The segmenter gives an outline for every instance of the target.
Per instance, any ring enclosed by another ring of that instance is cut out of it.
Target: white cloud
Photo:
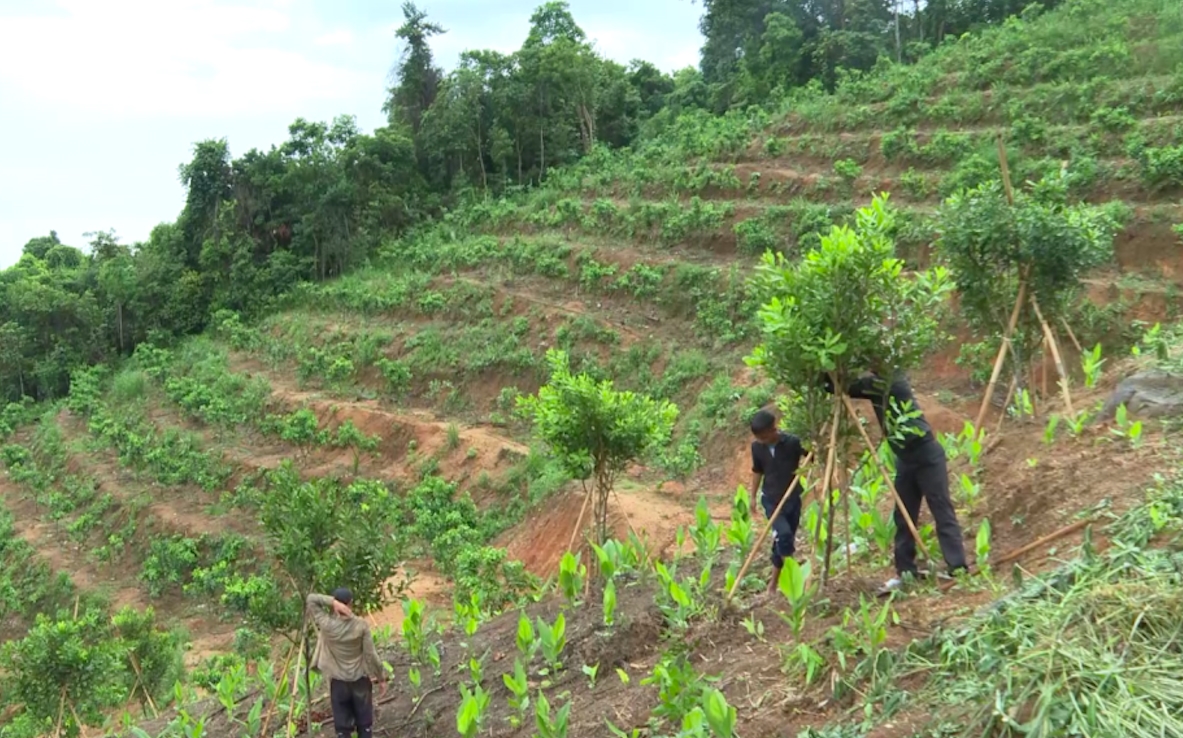
[[[342,45],[347,45],[353,42],[353,33],[347,29],[342,29],[325,34],[315,39],[314,43],[319,46]]]
[[[0,17],[0,76],[47,103],[76,110],[84,108],[89,116],[133,117],[180,116],[210,116],[256,114],[291,108],[294,102],[318,100],[348,100],[366,81],[362,74],[314,60],[299,52],[300,39],[293,36],[291,18],[279,2],[266,3],[271,7],[212,0],[60,0],[64,15]]]

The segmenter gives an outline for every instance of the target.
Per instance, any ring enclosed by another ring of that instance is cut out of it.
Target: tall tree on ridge
[[[404,22],[394,34],[405,46],[391,74],[394,85],[389,90],[389,96],[382,110],[387,113],[390,123],[407,125],[416,137],[420,130],[423,116],[433,103],[444,75],[442,69],[435,65],[428,40],[433,36],[447,32],[441,25],[427,21],[427,13],[418,8],[412,0],[406,0],[402,7]]]

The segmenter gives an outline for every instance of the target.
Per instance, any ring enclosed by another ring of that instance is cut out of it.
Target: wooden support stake
[[[807,466],[813,457],[813,452],[809,452],[799,466],[797,474],[765,525],[740,570],[731,588],[724,599],[729,601],[737,590],[761,545],[771,529],[774,521],[779,514],[783,506],[795,489],[802,481],[803,468]]]
[[[834,410],[831,418],[829,444],[827,451],[827,459],[820,486],[822,493],[819,497],[820,501],[829,499],[824,496],[830,489],[836,458],[837,438],[841,408],[835,399]],[[819,514],[814,534],[814,547],[815,553],[820,549],[822,542],[823,519],[822,515],[825,511],[824,506]]]
[[[1004,187],[1004,191],[1009,205],[1014,206],[1014,193],[1009,172],[1008,157],[1002,132],[1000,129],[996,138],[998,150],[1001,174]]]
[[[821,586],[823,590],[830,578],[832,555],[834,548],[834,524],[836,519],[835,505],[841,506],[848,502],[845,476],[837,465],[833,471],[832,486],[837,488],[838,494],[836,503],[831,489],[826,498],[830,505],[828,511],[827,532],[823,574],[821,580]],[[844,508],[846,513],[846,534],[847,570],[850,571],[850,559],[849,550],[850,540],[849,517],[848,503]]]
[[[1029,552],[1060,538],[1064,537],[1085,527],[1095,521],[1091,518],[1079,521],[1051,533],[1006,554],[1000,557],[993,564],[998,565],[1008,563],[1019,558]]]
[[[843,505],[846,545],[846,573],[852,576],[852,563],[853,553],[851,549],[853,542],[851,530],[850,511],[850,485],[846,474],[843,472],[841,485],[842,493],[840,498]]]
[[[1061,317],[1061,323],[1065,329],[1069,337],[1079,354],[1083,356],[1084,352],[1082,346],[1075,335],[1072,328],[1065,318]]]
[[[159,716],[159,712],[155,704],[150,691],[144,681],[142,671],[138,663],[138,661],[134,652],[129,652],[130,660],[137,677],[136,683],[143,691],[153,714],[154,718]]]
[[[994,566],[999,566],[1011,562],[1040,547],[1077,531],[1095,522],[1092,518],[1079,521],[1051,533],[1006,554],[990,563]],[[956,585],[956,580],[944,582],[940,586],[940,590],[944,592]]]
[[[585,494],[582,506],[573,530],[571,534],[567,548],[567,551],[571,551],[582,524],[582,520],[587,508],[588,503],[594,490],[585,486]]]
[[[290,735],[292,726],[292,718],[297,701],[297,684],[299,680],[293,675],[292,684],[292,690],[288,712],[285,724],[287,729],[287,734]],[[305,630],[302,635],[301,639],[297,648],[298,652],[302,655],[304,650],[304,646],[307,636],[307,631]],[[309,664],[305,664],[305,669],[310,668]],[[309,705],[309,712],[311,709],[311,705]],[[309,720],[311,715],[310,711]]]
[[[860,421],[848,395],[842,394],[841,398],[850,417],[858,429],[880,473],[890,489],[896,505],[917,545],[917,554],[924,558],[928,558],[928,553],[919,534],[914,522],[907,510],[890,476],[879,460],[876,448]]]
[[[822,574],[820,586],[823,591],[829,578],[830,567],[833,549],[834,533],[835,511],[836,504],[834,500],[832,484],[830,489],[825,490],[825,495],[828,505],[826,512],[826,537]],[[841,499],[841,489],[839,489],[839,499]]]
[[[1017,298],[1011,313],[993,368],[975,423],[975,430],[980,429],[983,423],[997,381],[1005,361],[1011,338],[1016,328],[1026,294],[1026,280],[1020,282]]]
[[[1041,397],[1047,398],[1047,367],[1046,362],[1048,347],[1046,337],[1041,341],[1040,354],[1040,391]]]
[[[298,648],[297,644],[293,644],[277,682],[276,683],[276,693],[272,700],[267,713],[263,721],[260,733],[260,738],[266,738],[269,725],[279,703],[280,694],[280,690],[289,670],[289,667]]]
[[[1062,360],[1055,337],[1042,314],[1035,296],[1031,295],[1031,303],[1037,318],[1040,323],[1045,339],[1050,347],[1060,378],[1060,385],[1065,404],[1066,410],[1069,416],[1074,416],[1069,387],[1069,378]]]
[[[61,689],[61,693],[59,703],[59,713],[56,722],[54,732],[54,738],[59,738],[60,735],[65,713],[65,704],[67,693],[67,689],[64,685]]]
[[[1001,412],[995,428],[995,434],[998,434],[1005,419],[1012,399],[1017,388],[1018,375],[1016,372],[1012,377],[1006,394]]]

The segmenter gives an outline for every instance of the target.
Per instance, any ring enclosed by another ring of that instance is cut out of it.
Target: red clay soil
[[[696,501],[679,494],[681,486],[668,484],[659,489],[654,489],[624,480],[609,501],[609,525],[612,537],[627,541],[631,529],[645,542],[652,556],[662,557],[675,542],[677,528],[693,523],[692,509]],[[585,498],[581,487],[573,486],[549,499],[542,510],[505,532],[494,541],[493,545],[505,547],[510,558],[521,561],[530,572],[544,578],[555,574],[570,541]],[[585,563],[591,560],[591,551],[586,542],[593,532],[592,509],[588,504],[575,545]]]

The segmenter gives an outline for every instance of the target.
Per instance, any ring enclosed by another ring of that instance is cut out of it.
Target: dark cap
[[[344,587],[340,587],[333,591],[333,598],[343,604],[348,605],[352,603],[353,596],[350,590]]]

